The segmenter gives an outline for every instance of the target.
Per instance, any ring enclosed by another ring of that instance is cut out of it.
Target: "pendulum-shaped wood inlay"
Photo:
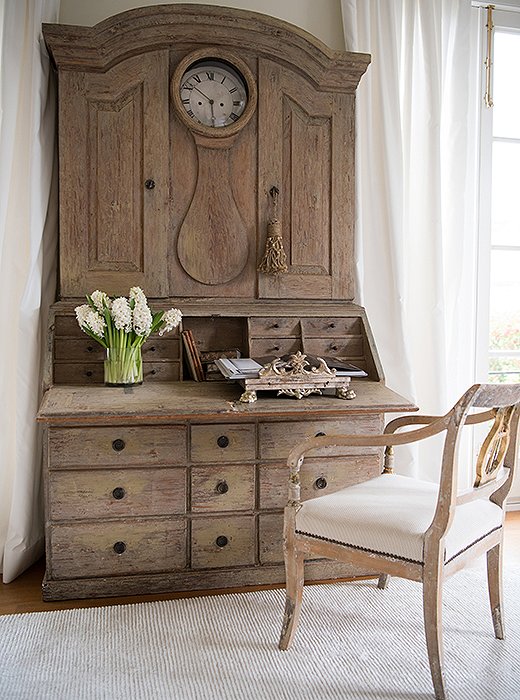
[[[183,268],[194,279],[206,285],[217,285],[226,283],[236,278],[246,266],[249,254],[249,243],[245,226],[232,193],[231,183],[229,179],[230,167],[230,148],[210,148],[203,146],[197,137],[198,150],[198,171],[196,188],[188,211],[180,228],[177,245],[178,258]]]

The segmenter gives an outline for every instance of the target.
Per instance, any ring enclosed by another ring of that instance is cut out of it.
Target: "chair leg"
[[[502,605],[503,596],[502,593],[502,551],[501,542],[487,552],[487,564],[488,588],[491,613],[495,637],[498,639],[504,639],[505,634],[503,618]]]
[[[379,576],[377,585],[378,589],[386,589],[388,585],[388,583],[390,576],[387,574],[385,574],[384,573]]]
[[[423,609],[426,641],[430,667],[436,700],[447,700],[448,696],[446,683],[443,670],[442,612],[442,589],[441,566],[424,573],[423,584]]]
[[[282,651],[288,649],[291,644],[295,634],[299,620],[302,599],[304,580],[304,558],[302,554],[292,547],[285,555],[286,573],[286,598],[284,616],[281,634],[279,643],[279,647]]]

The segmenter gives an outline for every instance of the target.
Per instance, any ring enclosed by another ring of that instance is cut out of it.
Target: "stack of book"
[[[188,365],[192,379],[196,381],[205,381],[204,373],[200,355],[191,330],[183,330],[181,334],[185,350]]]

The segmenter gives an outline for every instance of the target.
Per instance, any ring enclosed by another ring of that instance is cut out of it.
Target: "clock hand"
[[[213,100],[210,98],[203,92],[197,87],[195,86],[192,87],[196,90],[207,99],[210,103],[211,104],[213,104]]]

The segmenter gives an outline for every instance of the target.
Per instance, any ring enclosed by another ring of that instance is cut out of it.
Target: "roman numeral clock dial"
[[[232,191],[237,184],[231,181],[233,147],[242,130],[249,122],[256,109],[257,89],[253,74],[245,62],[224,50],[208,48],[192,52],[178,64],[171,81],[171,92],[174,108],[179,119],[191,133],[197,150],[197,175],[193,194],[186,197],[190,202],[179,229],[176,244],[178,259],[186,274],[199,283],[216,286],[229,282],[243,273],[252,254],[248,232],[252,222],[246,222]]]
[[[219,51],[212,51],[210,56],[206,50],[195,52],[182,61],[175,73],[172,83],[172,96],[180,117],[193,130],[206,135],[221,137],[236,132],[236,124],[241,128],[246,124],[255,108],[256,98],[256,85],[248,67],[236,57],[225,56]]]

